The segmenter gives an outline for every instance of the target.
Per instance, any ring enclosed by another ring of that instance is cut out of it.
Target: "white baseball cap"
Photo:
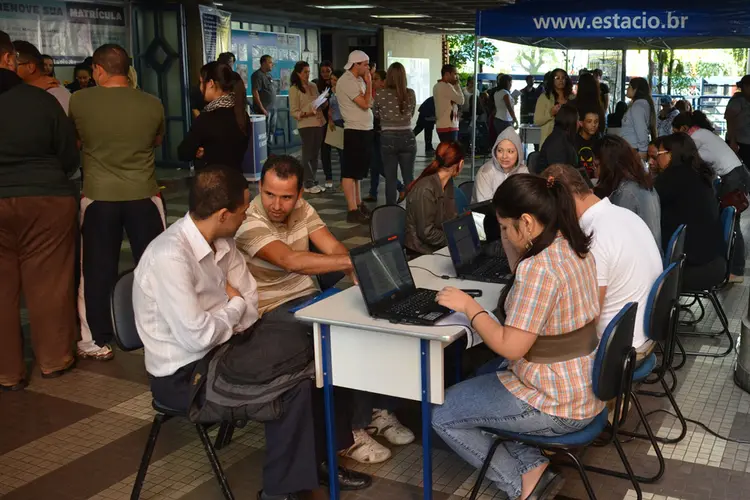
[[[359,50],[355,50],[350,53],[347,64],[344,67],[345,70],[350,70],[354,64],[364,62],[369,62],[369,56],[364,52]]]

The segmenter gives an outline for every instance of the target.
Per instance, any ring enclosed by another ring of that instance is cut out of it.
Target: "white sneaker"
[[[316,185],[315,185],[309,188],[304,188],[304,192],[306,193],[313,194],[318,194],[324,191],[320,187]]]
[[[387,460],[391,457],[391,451],[376,441],[363,429],[353,431],[354,443],[350,448],[340,453],[342,456],[350,458],[364,464],[374,464],[381,463]]]
[[[380,410],[374,409],[371,427],[376,428],[376,435],[383,435],[392,445],[405,445],[413,442],[415,439],[413,432],[401,424],[395,415],[385,410]]]
[[[316,188],[317,187],[322,191],[320,192],[324,192],[326,191],[326,187],[319,185],[316,184]]]
[[[104,346],[100,347],[93,343],[93,348],[87,349],[78,348],[77,354],[79,358],[87,359],[91,359],[99,361],[106,361],[110,360],[114,357],[114,353],[110,345],[106,344]]]
[[[325,186],[326,189],[333,189],[334,186],[332,181],[326,181]]]

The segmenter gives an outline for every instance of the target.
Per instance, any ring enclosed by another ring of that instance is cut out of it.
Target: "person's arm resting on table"
[[[499,324],[487,314],[482,306],[462,291],[452,287],[445,288],[438,295],[438,303],[455,311],[464,313],[472,322],[472,326],[480,335],[487,346],[501,356],[512,361],[522,359],[531,348],[550,314],[555,303],[556,288],[555,280],[544,272],[526,268],[518,274],[514,283],[513,299],[506,302],[507,306],[505,325]]]
[[[189,263],[182,258],[170,255],[169,258],[159,259],[160,277],[151,280],[157,306],[178,342],[189,352],[202,352],[224,343],[232,337],[248,308],[246,300],[241,297],[233,297],[220,308],[213,312],[204,311],[199,302],[192,277],[193,272]]]

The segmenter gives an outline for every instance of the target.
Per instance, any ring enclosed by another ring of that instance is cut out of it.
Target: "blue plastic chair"
[[[666,248],[664,250],[664,255],[663,260],[665,270],[670,264],[680,261],[684,256],[684,248],[686,236],[686,225],[682,223],[675,231],[671,237]]]
[[[729,279],[736,235],[735,230],[736,208],[730,205],[721,211],[720,220],[725,248],[726,270],[724,275],[720,282],[706,290],[682,290],[682,296],[691,297],[696,299],[701,310],[698,318],[689,322],[694,325],[702,320],[705,315],[705,309],[700,299],[707,299],[711,302],[722,325],[722,331],[678,331],[681,335],[714,338],[722,336],[727,336],[729,346],[721,353],[706,353],[694,351],[685,351],[678,339],[677,344],[681,352],[685,356],[710,357],[724,357],[732,353],[734,349],[734,340],[730,331],[728,318],[718,297],[718,292],[729,283]]]
[[[608,428],[612,431],[607,443],[613,443],[627,472],[624,476],[629,478],[639,498],[642,498],[641,490],[620,442],[616,438],[620,424],[625,421],[629,405],[633,373],[635,366],[635,351],[632,347],[633,334],[637,311],[637,303],[629,303],[612,319],[602,336],[596,355],[592,373],[594,394],[602,401],[616,400],[613,423],[610,425],[607,418],[608,412],[606,408],[594,418],[590,424],[580,431],[556,437],[514,433],[488,428],[482,430],[497,437],[490,449],[474,486],[470,499],[476,499],[493,456],[498,446],[504,441],[513,441],[551,451],[569,458],[578,471],[591,500],[597,500],[585,470],[610,474],[612,471],[582,465],[577,450],[584,449],[593,443]]]
[[[465,192],[460,188],[454,190],[454,195],[456,210],[457,214],[461,214],[465,212],[469,208],[471,198],[466,196]]]

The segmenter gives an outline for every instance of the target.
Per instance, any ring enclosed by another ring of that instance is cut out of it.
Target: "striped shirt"
[[[562,236],[558,235],[554,242],[546,249],[538,254],[522,261],[518,266],[514,283],[505,303],[506,317],[505,325],[538,335],[559,335],[572,332],[595,320],[599,313],[598,285],[594,257],[590,254],[581,260]],[[595,353],[563,362],[548,364],[531,363],[523,359],[511,362],[508,371],[498,372],[499,379],[511,393],[538,410],[557,417],[579,420],[594,417],[604,408],[604,403],[593,394],[592,372]]]
[[[309,252],[309,234],[326,226],[313,207],[301,197],[284,223],[276,223],[269,220],[259,195],[253,201],[247,211],[247,218],[235,235],[237,246],[243,255],[250,271],[257,283],[259,298],[259,311],[261,315],[295,299],[317,292],[318,288],[311,276],[289,272],[255,256],[263,247],[275,241],[280,241],[290,247],[295,252]]]

